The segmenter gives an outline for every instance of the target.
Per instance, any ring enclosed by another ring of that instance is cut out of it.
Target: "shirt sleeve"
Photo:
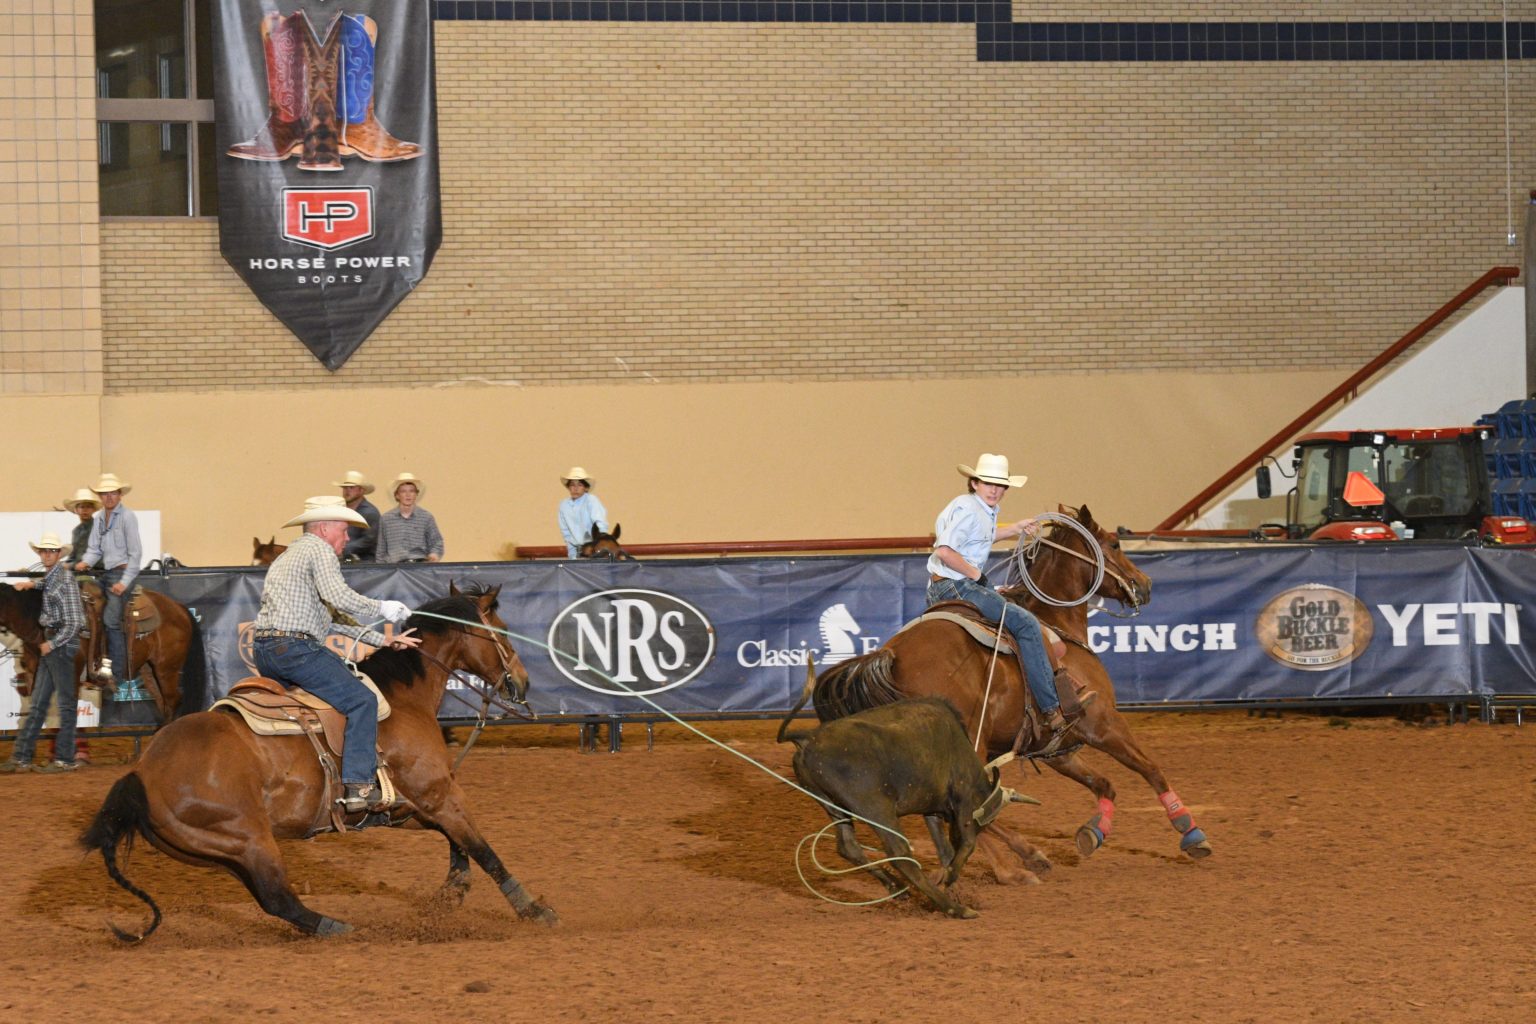
[[[136,515],[129,511],[123,522],[126,551],[126,566],[121,582],[127,587],[131,587],[134,581],[141,571],[143,559],[142,545]]]
[[[90,533],[86,553],[82,559],[91,565],[95,565],[100,561],[102,553],[101,548],[101,512],[97,512],[92,516]]]
[[[589,495],[591,502],[591,507],[590,511],[593,517],[594,523],[603,533],[609,532],[608,514],[602,502],[593,495]]]
[[[377,540],[374,550],[374,559],[381,563],[391,561],[390,554],[390,547],[388,541],[389,532],[382,530],[382,516],[380,523],[376,530]]]
[[[441,559],[445,549],[444,540],[433,516],[429,513],[425,513],[427,517],[425,542],[429,552]]]
[[[78,584],[72,572],[66,569],[55,577],[51,574],[49,586],[58,588],[57,593],[60,599],[62,618],[48,639],[55,649],[76,640],[84,625],[84,615]]]
[[[573,535],[572,525],[567,511],[568,507],[567,500],[562,500],[557,507],[557,522],[561,535],[567,546],[568,550],[573,548],[578,542]]]
[[[357,593],[347,586],[335,560],[319,552],[315,560],[314,575],[318,595],[333,608],[346,613],[354,618],[365,621],[380,619],[380,602]],[[347,628],[336,624],[332,628],[347,633]]]

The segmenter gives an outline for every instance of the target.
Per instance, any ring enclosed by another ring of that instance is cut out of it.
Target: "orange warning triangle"
[[[1343,491],[1343,499],[1347,504],[1358,507],[1379,506],[1385,504],[1385,495],[1363,472],[1353,471],[1347,475]]]

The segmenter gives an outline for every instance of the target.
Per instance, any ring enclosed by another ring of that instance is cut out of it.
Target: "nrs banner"
[[[284,323],[330,371],[338,369],[405,296],[424,278],[441,240],[432,31],[428,0],[214,0],[220,252],[266,307]]]

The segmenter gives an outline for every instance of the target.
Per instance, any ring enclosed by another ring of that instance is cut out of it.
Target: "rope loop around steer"
[[[1042,520],[1064,525],[1074,530],[1084,538],[1093,557],[1085,556],[1045,537],[1042,531],[1037,531],[1033,537],[1021,533],[1019,540],[1010,556],[1010,569],[1035,598],[1047,605],[1060,608],[1076,607],[1089,601],[1097,592],[1103,580],[1106,569],[1104,552],[1095,535],[1074,518],[1060,513],[1049,512],[1036,516],[1037,522]],[[1045,593],[1029,574],[1029,565],[1034,560],[1042,546],[1048,546],[1089,562],[1095,567],[1093,581],[1084,594],[1073,600],[1061,599]]]

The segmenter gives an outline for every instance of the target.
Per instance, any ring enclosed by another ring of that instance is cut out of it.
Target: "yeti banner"
[[[329,370],[337,370],[425,275],[441,239],[432,37],[429,0],[215,0],[217,140],[221,253],[257,296]]]

